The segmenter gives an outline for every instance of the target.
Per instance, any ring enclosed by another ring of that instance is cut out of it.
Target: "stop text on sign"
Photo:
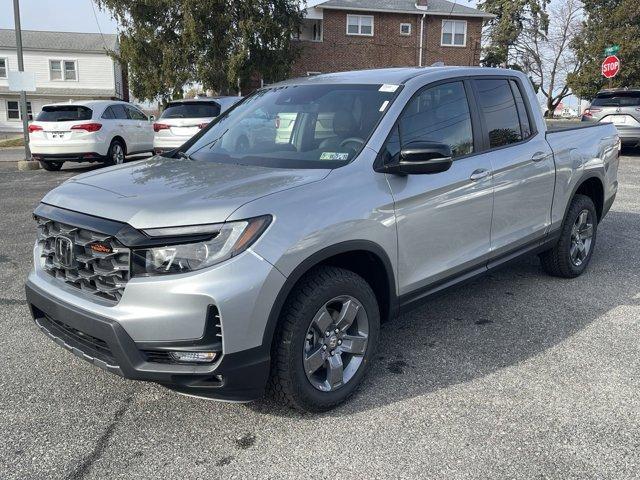
[[[605,78],[612,78],[616,76],[619,72],[620,68],[620,61],[617,56],[613,55],[606,57],[602,64],[601,70],[602,74]]]

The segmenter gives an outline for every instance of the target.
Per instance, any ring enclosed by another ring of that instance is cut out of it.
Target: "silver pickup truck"
[[[501,69],[444,67],[389,69],[339,73],[292,80],[259,90],[222,115],[173,154],[78,175],[47,194],[34,212],[38,228],[33,267],[26,284],[28,302],[37,326],[55,342],[97,366],[126,378],[156,382],[183,394],[236,401],[257,399],[267,391],[281,401],[302,410],[321,411],[337,405],[354,392],[372,361],[380,333],[380,324],[442,289],[484,273],[524,254],[538,254],[547,273],[568,279],[584,273],[594,252],[598,227],[616,197],[620,141],[612,124],[589,124],[560,131],[548,131],[529,80],[519,72]],[[250,144],[237,144],[249,128],[273,132]],[[280,118],[295,119],[285,138],[278,122]]]

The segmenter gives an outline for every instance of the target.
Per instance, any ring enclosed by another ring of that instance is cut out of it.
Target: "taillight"
[[[161,130],[169,129],[170,127],[169,125],[165,124],[158,123],[154,123],[153,126],[154,132],[158,132]]]
[[[281,117],[277,116],[275,118],[275,128],[278,129],[280,128],[281,122],[280,118]]]
[[[43,129],[41,126],[37,125],[30,124],[28,127],[28,132],[31,133],[38,131],[42,131]]]
[[[88,132],[95,132],[100,130],[102,126],[102,124],[98,123],[89,123],[85,124],[75,125],[71,127],[71,130],[84,130]]]
[[[201,129],[205,128],[209,125],[208,121],[207,123],[202,123],[198,125],[198,128]]]

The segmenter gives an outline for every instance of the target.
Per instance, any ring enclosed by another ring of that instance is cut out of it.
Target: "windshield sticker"
[[[379,110],[379,112],[384,112],[388,105],[389,105],[389,101],[387,100],[385,100],[382,104]]]
[[[332,152],[323,152],[320,156],[320,160],[341,160],[343,161],[348,159],[348,153]]]
[[[383,84],[379,89],[380,92],[394,92],[398,89],[399,85],[387,84]]]

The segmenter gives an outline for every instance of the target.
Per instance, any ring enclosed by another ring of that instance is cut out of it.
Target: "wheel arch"
[[[581,194],[591,198],[595,206],[598,219],[598,223],[602,220],[604,212],[604,205],[605,201],[604,196],[604,184],[602,178],[597,173],[592,173],[584,176],[577,182],[567,203],[563,219],[566,217],[572,201],[576,194]]]
[[[123,137],[122,137],[119,135],[115,135],[111,140],[109,144],[110,145],[115,141],[117,140],[118,141],[123,145],[125,156],[127,153],[127,146],[126,142]]]
[[[343,268],[353,271],[363,277],[372,287],[380,305],[381,321],[389,320],[397,314],[398,304],[395,276],[391,261],[382,247],[375,243],[367,240],[353,240],[339,243],[323,249],[309,256],[296,267],[288,277],[277,296],[269,314],[263,338],[263,346],[271,346],[282,309],[292,290],[302,277],[314,268],[323,265],[329,265]]]

